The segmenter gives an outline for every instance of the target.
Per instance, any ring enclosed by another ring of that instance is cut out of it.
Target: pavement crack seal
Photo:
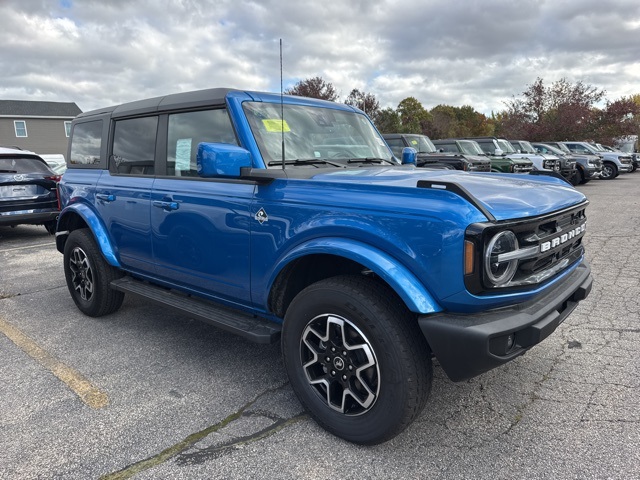
[[[41,365],[52,373],[73,391],[80,399],[84,403],[92,408],[97,409],[101,408],[107,405],[109,401],[107,394],[96,387],[80,373],[62,362],[53,356],[25,334],[11,324],[0,318],[0,333],[4,334],[7,338]]]
[[[101,476],[99,480],[124,480],[144,471],[162,464],[175,457],[180,455],[186,450],[192,447],[198,442],[204,439],[209,435],[222,429],[234,421],[245,415],[245,411],[255,404],[259,399],[265,395],[276,392],[286,386],[288,382],[286,382],[281,385],[266,390],[262,392],[235,412],[231,414],[221,421],[202,430],[189,435],[185,439],[153,456],[130,465],[121,470]],[[307,416],[303,414],[292,418],[288,420],[283,420],[249,437],[237,439],[227,444],[216,447],[217,450],[227,449],[247,444],[267,437],[287,426]]]

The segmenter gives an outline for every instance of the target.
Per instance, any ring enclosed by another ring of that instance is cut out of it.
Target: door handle
[[[107,202],[113,202],[116,198],[114,194],[102,194],[98,193],[100,194],[96,194],[96,199],[101,200]]]
[[[164,210],[169,211],[176,210],[180,207],[179,206],[178,202],[172,201],[157,201],[157,200],[152,202],[154,207],[161,208]]]

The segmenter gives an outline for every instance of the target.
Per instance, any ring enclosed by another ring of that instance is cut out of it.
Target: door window
[[[113,173],[154,176],[155,151],[158,117],[154,116],[122,120],[116,121],[115,126],[112,156],[110,168]]]
[[[167,175],[183,177],[197,177],[197,164],[196,160],[199,142],[216,143],[238,144],[226,109],[217,109],[180,113],[169,115],[167,145]]]

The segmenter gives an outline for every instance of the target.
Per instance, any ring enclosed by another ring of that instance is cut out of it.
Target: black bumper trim
[[[547,292],[524,304],[473,314],[440,313],[420,316],[417,321],[432,350],[446,374],[453,381],[461,381],[471,378],[508,362],[521,355],[550,335],[589,293],[593,283],[590,267],[583,261],[567,278]],[[503,354],[499,354],[501,341],[511,334],[514,335],[515,345]]]
[[[56,221],[61,211],[56,210],[49,212],[37,212],[25,214],[5,215],[0,215],[0,226],[23,225],[27,224],[34,225],[39,225],[51,221]]]

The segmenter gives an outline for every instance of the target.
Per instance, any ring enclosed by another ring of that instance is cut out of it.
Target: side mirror
[[[409,147],[404,147],[402,151],[402,164],[416,164],[417,155],[417,151],[415,148]]]
[[[496,156],[500,156],[504,154],[503,150],[500,148],[496,148],[494,153]]]
[[[442,148],[438,149],[439,154],[440,153],[444,153],[445,152],[444,148]]]
[[[239,177],[241,167],[251,167],[251,159],[250,152],[242,148],[235,145],[219,143],[207,143],[203,142],[198,144],[197,157],[196,156],[198,176],[205,178],[225,176]]]

